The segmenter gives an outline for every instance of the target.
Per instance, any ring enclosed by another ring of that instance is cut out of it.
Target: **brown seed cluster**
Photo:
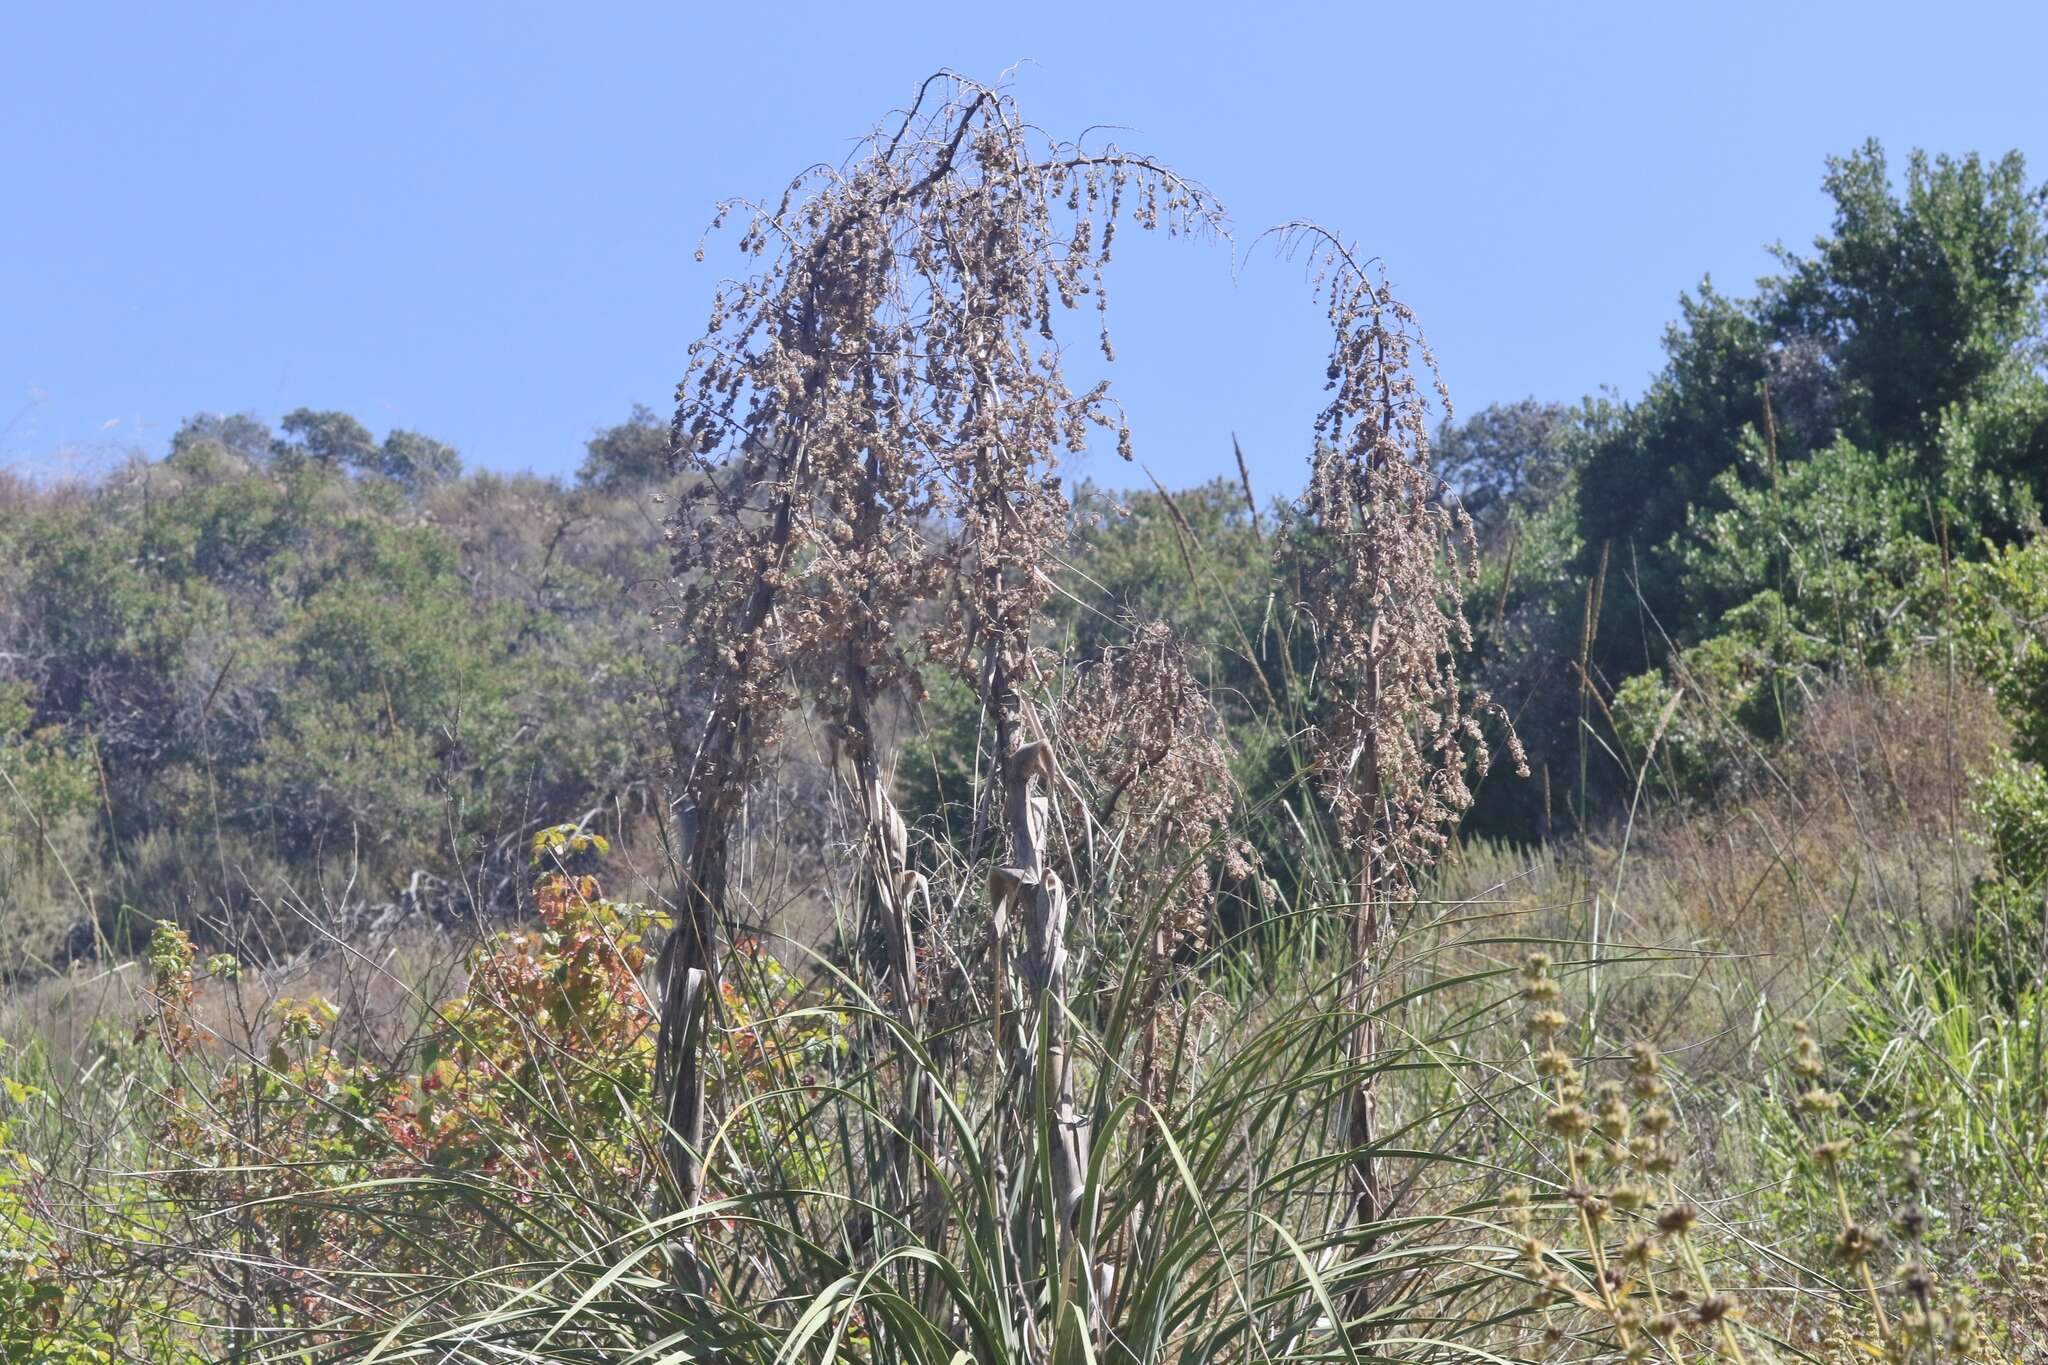
[[[1174,1014],[1196,990],[1192,963],[1210,943],[1217,873],[1228,883],[1254,875],[1256,854],[1231,827],[1237,796],[1221,719],[1190,665],[1184,643],[1162,622],[1135,626],[1128,641],[1083,670],[1063,698],[1055,725],[1087,796],[1089,881],[1101,917],[1142,938],[1135,948],[1146,968],[1135,1004],[1139,1054],[1136,1065],[1139,1090],[1163,1109],[1174,1099],[1161,1056],[1174,1032]]]
[[[1486,774],[1493,755],[1477,718],[1503,715],[1484,693],[1467,699],[1461,688],[1455,660],[1472,643],[1462,595],[1479,571],[1471,521],[1431,469],[1428,397],[1417,374],[1425,372],[1448,414],[1448,401],[1414,314],[1393,295],[1384,277],[1319,228],[1298,224],[1282,230],[1282,248],[1304,252],[1326,301],[1334,339],[1326,372],[1329,397],[1315,424],[1317,450],[1305,507],[1321,541],[1304,578],[1307,612],[1319,635],[1329,703],[1314,740],[1322,787],[1347,841],[1366,855],[1374,883],[1395,890],[1436,859],[1473,798],[1466,773]],[[1510,728],[1505,741],[1516,772],[1528,774],[1524,753]]]
[[[1680,1191],[1674,1096],[1657,1049],[1639,1042],[1629,1050],[1624,1077],[1596,1079],[1613,1062],[1576,1058],[1560,1044],[1571,1026],[1549,954],[1533,951],[1520,966],[1519,993],[1543,1140],[1537,1147],[1556,1178],[1554,1200],[1542,1205],[1526,1189],[1511,1191],[1500,1206],[1547,1342],[1575,1344],[1575,1359],[1778,1359],[1767,1338],[1747,1325],[1744,1303],[1714,1282],[1726,1270],[1700,1208]],[[1836,1218],[1827,1249],[1859,1303],[1837,1298],[1826,1310],[1830,1338],[1839,1333],[1854,1357],[1909,1362],[1986,1358],[1986,1330],[1961,1296],[1943,1289],[1925,1245],[1930,1221],[1920,1152],[1932,1115],[1910,1109],[1883,1142],[1862,1130],[1858,1104],[1827,1086],[1827,1064],[1810,1027],[1796,1023],[1786,1067],[1792,1081],[1785,1107],[1805,1135],[1806,1170]],[[1892,1218],[1858,1221],[1849,1179],[1859,1153],[1879,1156],[1889,1146]]]
[[[722,288],[680,386],[672,441],[678,458],[697,472],[671,521],[676,626],[714,690],[713,727],[752,718],[761,745],[805,689],[842,714],[850,669],[865,670],[875,691],[912,682],[918,653],[977,669],[976,646],[993,636],[1026,639],[1049,590],[1050,557],[1065,537],[1068,509],[1054,469],[1059,452],[1083,449],[1092,427],[1129,435],[1104,383],[1077,394],[1063,379],[1057,315],[1091,300],[1102,306],[1113,228],[1121,218],[1179,233],[1221,224],[1220,209],[1205,192],[1147,157],[1051,140],[1024,122],[1006,93],[952,77],[934,78],[908,113],[870,134],[846,166],[808,171],[774,203],[728,202],[714,224],[744,222],[737,245],[755,272]],[[750,755],[732,755],[730,772],[704,768],[710,745],[691,772],[697,786],[746,781]]]
[[[692,661],[703,731],[673,737],[681,785],[679,915],[664,954],[659,1069],[673,1183],[684,1203],[694,1194],[702,1091],[691,1011],[716,972],[718,931],[736,894],[730,847],[746,794],[791,710],[808,700],[825,716],[864,806],[903,1009],[919,980],[909,893],[917,881],[875,757],[874,714],[883,696],[913,694],[925,663],[951,667],[975,690],[998,735],[994,762],[1010,849],[988,879],[996,961],[1004,959],[1005,920],[1021,920],[1020,974],[1034,994],[1061,992],[1065,895],[1043,854],[1048,795],[1059,768],[1030,711],[1039,662],[1033,645],[1070,515],[1057,463],[1105,428],[1128,450],[1128,432],[1104,382],[1077,393],[1065,380],[1059,318],[1091,300],[1106,319],[1105,272],[1119,221],[1176,233],[1221,228],[1221,209],[1204,190],[1156,162],[1106,145],[1055,141],[1024,121],[1005,91],[944,74],[927,81],[909,110],[877,128],[842,166],[804,173],[776,201],[723,204],[713,228],[733,220],[750,274],[721,288],[678,390],[671,450],[691,474],[669,527],[675,588],[668,620]],[[1055,1173],[1064,1217],[1073,1222],[1087,1135],[1079,1120],[1065,1123]],[[1071,1087],[1057,1038],[1048,1047],[1063,1109]]]
[[[1153,622],[1134,627],[1129,641],[1084,670],[1061,707],[1057,726],[1081,780],[1091,789],[1090,814],[1100,827],[1105,880],[1113,880],[1127,914],[1142,917],[1162,903],[1157,951],[1169,959],[1176,949],[1206,947],[1212,908],[1213,872],[1235,881],[1252,875],[1254,853],[1231,828],[1236,794],[1220,717],[1191,667],[1183,642],[1165,624]]]
[[[1797,1022],[1788,1067],[1798,1087],[1791,1108],[1809,1135],[1807,1153],[1829,1187],[1841,1217],[1830,1248],[1836,1262],[1853,1275],[1863,1290],[1884,1358],[1896,1362],[1977,1358],[1983,1333],[1972,1310],[1942,1299],[1926,1245],[1929,1221],[1921,1153],[1924,1131],[1934,1116],[1919,1107],[1907,1109],[1890,1139],[1888,1171],[1899,1207],[1891,1222],[1900,1258],[1890,1273],[1888,1286],[1881,1284],[1879,1260],[1895,1241],[1881,1223],[1855,1221],[1843,1166],[1860,1145],[1848,1127],[1854,1112],[1840,1093],[1825,1088],[1826,1065],[1819,1043],[1808,1024]],[[1888,1312],[1885,1299],[1896,1301]]]

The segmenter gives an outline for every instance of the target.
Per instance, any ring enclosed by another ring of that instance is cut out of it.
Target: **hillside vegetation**
[[[1664,366],[1640,397],[1518,402],[1446,418],[1416,320],[1339,236],[1299,223],[1269,241],[1308,265],[1332,331],[1328,407],[1303,438],[1303,495],[1263,498],[1239,469],[1180,491],[1060,471],[1096,429],[1130,439],[1105,391],[1067,388],[1059,347],[1092,340],[1117,230],[1213,236],[1228,220],[1198,183],[1115,147],[1047,142],[1000,91],[937,78],[840,173],[811,171],[781,203],[728,205],[749,277],[723,291],[669,422],[644,409],[592,436],[573,479],[468,470],[446,444],[330,412],[202,417],[96,480],[0,485],[0,1360],[994,1362],[2048,1359],[2048,538],[2048,198],[2019,160],[1853,152],[1826,167],[1832,226],[1743,295],[1702,283],[1681,299]]]

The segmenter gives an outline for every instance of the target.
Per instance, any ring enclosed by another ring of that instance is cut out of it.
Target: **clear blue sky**
[[[1015,88],[1028,116],[1057,133],[1109,121],[1223,195],[1246,242],[1264,225],[1302,214],[1339,226],[1385,260],[1432,335],[1460,410],[1528,394],[1571,399],[1608,383],[1633,396],[1653,370],[1677,294],[1706,275],[1741,288],[1769,266],[1765,242],[1803,243],[1826,225],[1822,159],[1876,135],[1891,149],[2022,151],[2048,176],[2048,5],[1894,5],[977,5],[9,4],[0,20],[0,461],[21,469],[91,469],[124,449],[160,450],[184,414],[244,410],[273,420],[298,405],[351,410],[378,431],[404,425],[453,442],[472,464],[568,472],[589,432],[643,401],[664,412],[717,271],[734,256],[690,257],[717,196],[776,191],[794,169],[828,159],[940,65],[987,78],[1024,59]],[[1297,270],[1256,258],[1233,283],[1227,250],[1158,244],[1123,258],[1117,377],[1146,464],[1175,484],[1230,470],[1228,433],[1238,430],[1267,491],[1296,486],[1325,343]],[[1142,479],[1101,455],[1088,472],[1115,483]]]

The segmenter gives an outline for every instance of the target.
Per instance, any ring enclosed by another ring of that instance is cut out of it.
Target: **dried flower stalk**
[[[731,895],[727,851],[736,814],[787,712],[805,695],[827,710],[868,829],[869,868],[890,949],[890,994],[908,1024],[920,1009],[915,878],[907,830],[889,798],[875,736],[875,710],[890,693],[915,694],[918,664],[942,661],[973,682],[996,723],[1010,854],[993,884],[996,920],[1017,914],[1028,942],[1018,965],[1035,1000],[1060,1000],[1065,898],[1046,856],[1044,800],[1031,786],[1053,770],[1050,750],[1030,735],[1025,694],[1035,661],[1031,642],[1069,510],[1052,467],[1059,449],[1082,450],[1092,427],[1129,435],[1104,383],[1077,394],[1063,380],[1055,307],[1106,306],[1102,277],[1118,222],[1182,232],[1219,224],[1221,212],[1202,189],[1142,156],[1051,140],[1022,120],[1007,93],[943,73],[926,82],[912,108],[867,138],[844,167],[808,171],[774,204],[733,201],[718,216],[745,220],[738,244],[756,273],[722,289],[679,389],[674,448],[702,473],[671,522],[678,617],[709,712],[702,737],[681,743],[682,911],[662,959],[665,1008],[661,1073],[678,1193],[694,1198],[700,1104],[693,1005],[716,972],[716,925]],[[1070,1151],[1060,1160],[1063,1222],[1072,1227],[1080,1166]],[[1063,1114],[1072,1106],[1064,1059],[1053,1069]]]
[[[1435,861],[1473,800],[1465,771],[1487,772],[1493,756],[1477,717],[1501,712],[1483,693],[1467,701],[1457,673],[1457,654],[1472,643],[1462,596],[1479,571],[1471,522],[1430,468],[1430,406],[1418,368],[1448,411],[1449,401],[1413,312],[1394,297],[1383,276],[1322,227],[1298,222],[1276,231],[1282,251],[1302,253],[1327,304],[1333,339],[1326,375],[1329,398],[1315,421],[1316,453],[1304,505],[1322,550],[1305,575],[1306,609],[1319,641],[1326,702],[1311,742],[1320,790],[1358,867],[1348,1008],[1356,1022],[1350,1043],[1360,1072],[1379,1043],[1376,1017],[1397,904],[1411,891],[1414,876]],[[1371,1154],[1378,1126],[1376,1086],[1368,1079],[1354,1087],[1347,1103],[1353,1225],[1368,1231],[1388,1214],[1386,1195]],[[1521,747],[1509,729],[1506,745],[1517,772],[1527,773]]]

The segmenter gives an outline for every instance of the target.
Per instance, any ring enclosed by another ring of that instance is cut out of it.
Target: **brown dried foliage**
[[[1184,642],[1164,623],[1150,622],[1133,627],[1129,643],[1107,651],[1103,659],[1083,671],[1060,709],[1057,727],[1081,780],[1091,789],[1090,814],[1096,826],[1097,861],[1106,865],[1100,880],[1114,881],[1126,906],[1141,917],[1162,907],[1152,955],[1163,964],[1180,951],[1207,947],[1213,908],[1213,868],[1228,881],[1253,876],[1255,853],[1232,827],[1236,794],[1221,718],[1190,665]]]
[[[1094,425],[1129,435],[1104,383],[1075,394],[1063,378],[1054,301],[1070,310],[1089,297],[1106,307],[1103,276],[1118,221],[1178,231],[1221,221],[1207,193],[1141,156],[1051,141],[1022,121],[1008,95],[948,76],[893,128],[876,129],[845,169],[809,171],[774,206],[734,200],[718,218],[746,217],[739,244],[758,272],[721,290],[678,392],[676,450],[706,474],[676,513],[671,534],[686,638],[730,695],[721,709],[773,723],[795,702],[792,680],[829,695],[858,664],[878,690],[912,678],[902,627],[915,603],[944,600],[946,623],[916,642],[935,657],[966,663],[976,640],[1027,632],[1045,598],[1047,558],[1064,537],[1067,506],[1053,471],[1058,452],[1082,450]],[[773,616],[753,609],[761,588],[774,598]]]
[[[1479,571],[1472,523],[1431,470],[1428,399],[1417,376],[1418,361],[1448,412],[1449,401],[1413,312],[1394,297],[1384,277],[1322,228],[1299,223],[1278,230],[1281,249],[1305,255],[1316,288],[1326,300],[1333,339],[1326,374],[1329,399],[1315,421],[1316,453],[1304,507],[1318,540],[1303,574],[1306,610],[1319,644],[1323,702],[1310,746],[1320,786],[1342,841],[1358,860],[1359,896],[1351,911],[1350,1052],[1361,1076],[1344,1105],[1352,1225],[1367,1239],[1393,1210],[1374,1153],[1381,1138],[1376,1073],[1366,1062],[1378,1051],[1394,911],[1420,871],[1436,861],[1472,800],[1466,768],[1485,774],[1493,758],[1477,716],[1498,710],[1483,693],[1467,702],[1457,672],[1457,655],[1472,643],[1462,595]],[[1373,1307],[1369,1283],[1350,1295],[1349,1316],[1363,1320]],[[1516,769],[1526,775],[1526,760],[1510,729],[1507,742]]]

